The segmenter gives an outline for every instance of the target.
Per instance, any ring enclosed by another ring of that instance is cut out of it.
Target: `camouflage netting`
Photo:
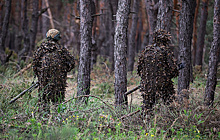
[[[69,53],[67,49],[62,46],[56,41],[54,39],[48,38],[47,39],[47,40],[41,44],[41,45],[35,52],[33,58],[34,56],[33,65],[33,69],[35,74],[38,78],[39,86],[39,98],[40,102],[44,102],[48,103],[49,101],[56,102],[60,102],[64,100],[65,96],[66,81],[67,77],[67,72],[71,71],[74,67],[75,63],[74,61],[74,57]]]
[[[178,75],[178,73],[177,66],[173,56],[173,54],[170,49],[169,46],[168,41],[169,43],[171,37],[170,34],[163,30],[159,30],[154,33],[154,41],[153,45],[149,45],[145,47],[145,48],[141,53],[139,57],[138,66],[138,74],[141,78],[141,87],[140,91],[142,92],[143,102],[143,113],[144,111],[145,113],[146,109],[151,109],[158,99],[162,98],[165,103],[167,103],[171,102],[174,98],[175,90],[174,92],[173,82],[170,80]]]

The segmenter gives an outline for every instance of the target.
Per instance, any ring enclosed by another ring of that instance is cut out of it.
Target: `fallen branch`
[[[63,102],[62,104],[64,104],[74,99],[76,99],[84,97],[93,97],[99,99],[101,101],[110,108],[114,110],[114,108],[113,107],[109,105],[99,97],[98,97],[94,95],[82,95],[80,96],[74,97],[68,100]],[[55,104],[58,105],[60,104]]]
[[[137,111],[130,113],[121,117],[120,119],[124,119],[125,118],[133,115],[141,111],[142,110],[137,110]]]
[[[33,91],[31,90],[34,89],[38,87],[38,83],[35,83],[30,86],[32,87],[30,87],[27,89],[26,89],[18,95],[12,99],[9,103],[10,104],[16,101],[16,100],[27,92],[29,91]]]
[[[179,117],[175,119],[172,124],[167,130],[165,134],[164,135],[163,139],[166,139],[166,136],[169,131],[168,130],[169,130],[173,127],[175,123],[179,118]]]
[[[140,86],[137,86],[134,88],[130,90],[125,93],[126,96],[130,94],[140,88],[142,86],[138,85]]]
[[[14,75],[13,78],[15,78],[26,71],[28,69],[32,66],[32,63],[29,64],[24,68]]]

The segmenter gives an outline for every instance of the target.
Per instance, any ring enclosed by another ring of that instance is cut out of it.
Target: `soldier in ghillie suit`
[[[174,99],[174,95],[175,93],[172,80],[170,80],[178,75],[178,73],[177,66],[172,53],[169,47],[169,42],[171,37],[170,34],[163,30],[159,30],[154,33],[154,41],[152,45],[150,45],[146,46],[144,50],[141,52],[138,63],[138,74],[141,78],[140,91],[142,92],[143,102],[143,114],[147,109],[151,109],[156,102],[157,101],[162,98],[163,100],[166,104],[170,102]]]
[[[75,63],[74,61],[74,57],[69,53],[67,49],[60,45],[58,42],[61,38],[60,33],[57,29],[51,29],[47,32],[46,37],[47,37],[45,41],[41,43],[41,44],[37,49],[34,54],[33,66],[33,70],[35,74],[38,78],[39,86],[39,100],[40,102],[49,103],[50,101],[54,103],[63,101],[65,97],[65,90],[66,86],[67,72],[71,71],[74,67]]]

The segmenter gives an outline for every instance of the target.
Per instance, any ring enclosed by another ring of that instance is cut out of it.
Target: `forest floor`
[[[206,80],[206,71],[194,75],[194,82],[190,84],[189,99],[185,103],[181,105],[175,102],[171,106],[166,106],[162,103],[156,104],[154,108],[150,111],[148,115],[143,118],[141,111],[142,100],[141,93],[137,90],[128,96],[128,102],[129,104],[127,109],[117,108],[114,107],[114,75],[108,67],[108,62],[97,63],[91,73],[91,84],[89,101],[87,105],[80,102],[76,99],[77,89],[77,71],[75,70],[69,73],[67,82],[68,86],[66,90],[66,103],[54,105],[52,103],[49,110],[45,110],[38,102],[37,89],[31,92],[26,94],[20,98],[13,104],[9,104],[10,100],[21,92],[29,87],[34,79],[32,70],[28,69],[19,75],[15,76],[21,69],[17,64],[12,63],[8,65],[0,67],[0,139],[220,139],[220,82],[218,82],[216,89],[214,106],[210,108],[203,106],[203,98],[205,90]],[[127,76],[128,82],[128,90],[132,89],[138,85],[140,80],[135,70],[133,72],[129,72]],[[177,88],[177,78],[173,79],[175,88]]]

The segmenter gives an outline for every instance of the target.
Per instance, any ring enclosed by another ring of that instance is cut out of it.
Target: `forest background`
[[[38,133],[41,129],[45,131],[43,126],[44,122],[36,117],[32,117],[35,112],[33,107],[34,101],[28,108],[29,111],[32,107],[32,112],[26,112],[18,111],[13,105],[3,109],[6,106],[9,99],[21,91],[28,87],[33,79],[33,72],[26,72],[32,65],[28,65],[32,60],[33,51],[38,47],[45,37],[47,31],[51,28],[55,28],[61,31],[62,37],[60,43],[69,49],[74,56],[76,60],[77,65],[72,74],[74,78],[69,79],[70,89],[75,88],[73,91],[76,93],[76,85],[80,55],[80,46],[81,42],[80,33],[80,1],[74,0],[64,1],[66,0],[29,0],[1,0],[0,5],[0,18],[1,24],[0,29],[1,75],[2,79],[1,88],[2,93],[1,110],[2,113],[1,122],[3,137],[21,137],[26,135],[22,134],[18,136],[7,133],[15,130],[25,132],[33,137],[48,137]],[[118,7],[118,0],[93,0],[90,5],[90,10],[92,19],[91,40],[91,56],[90,63],[92,71],[91,74],[91,93],[98,95],[99,92],[105,92],[110,98],[114,91],[114,78],[113,78],[115,66],[114,61],[114,42],[116,19],[116,14]],[[212,46],[213,36],[213,25],[214,7],[215,1],[207,0],[195,0],[200,4],[195,5],[193,18],[191,20],[193,30],[191,30],[192,36],[190,46],[190,63],[193,67],[188,71],[191,77],[190,81],[194,83],[190,89],[188,84],[187,88],[192,92],[199,95],[204,101],[205,87],[208,72],[210,52]],[[159,4],[158,0],[149,1],[147,0],[131,0],[129,16],[127,26],[127,49],[126,54],[128,75],[128,86],[138,85],[139,79],[136,74],[136,62],[138,55],[145,46],[152,43],[152,33],[156,29],[152,28],[157,26],[157,17]],[[189,115],[188,120],[193,119],[198,122],[187,127],[183,126],[185,133],[182,134],[181,127],[176,126],[176,131],[171,128],[167,129],[156,126],[151,127],[147,125],[137,129],[135,125],[128,129],[125,122],[120,120],[117,124],[110,121],[114,119],[124,117],[123,115],[128,114],[127,121],[132,118],[129,114],[131,111],[138,112],[139,108],[135,106],[127,112],[114,114],[108,113],[106,118],[104,113],[96,112],[100,117],[105,118],[109,121],[109,125],[105,125],[97,120],[92,120],[96,122],[91,128],[95,127],[97,131],[91,131],[90,129],[81,136],[86,136],[94,132],[94,137],[101,133],[103,137],[112,134],[116,137],[122,137],[132,130],[140,136],[151,137],[156,135],[163,137],[169,134],[173,135],[178,138],[182,137],[186,135],[194,137],[200,136],[209,137],[220,137],[219,130],[219,120],[215,120],[216,125],[211,124],[209,129],[212,135],[208,135],[204,128],[203,135],[198,134],[197,128],[202,127],[201,124],[210,119],[199,120],[197,116],[205,116],[205,112],[197,114],[197,110],[185,110],[185,115]],[[165,4],[172,4],[172,19],[168,22],[170,27],[168,30],[172,34],[171,49],[173,50],[175,58],[178,59],[180,49],[180,14],[184,1],[172,0]],[[68,122],[68,116],[72,116],[68,113],[70,105],[76,103],[69,103],[61,112],[59,107],[55,109],[59,115],[63,113],[60,122]],[[89,120],[87,114],[83,110],[77,112],[79,105],[74,106],[71,112],[78,113],[82,120],[87,124]],[[217,83],[215,103],[215,113],[211,118],[219,113],[219,84]],[[83,123],[78,122],[76,129],[72,130],[77,134],[83,130],[87,130]],[[33,99],[33,97],[25,96],[27,99],[22,98],[19,103],[19,107],[23,108],[27,111],[27,107],[21,107],[29,99]],[[106,111],[100,104],[105,103],[105,96],[101,95],[102,98],[99,103],[100,108]],[[169,120],[166,126],[170,126],[177,121],[174,116],[174,120]],[[17,118],[23,118],[21,122],[28,123],[22,126]],[[8,25],[4,26],[7,21],[5,18],[9,13]],[[13,81],[12,78],[21,78],[22,82],[18,80]],[[61,129],[58,133],[65,133],[66,130]],[[56,136],[55,128],[50,130]],[[25,125],[31,128],[23,130]],[[11,124],[15,118],[16,125]],[[162,128],[167,132],[159,132]],[[218,62],[220,59],[220,55],[217,55]],[[10,11],[8,12],[6,7],[10,7]],[[98,74],[104,78],[97,78]],[[87,109],[94,105],[94,104],[87,106]],[[5,118],[7,112],[10,117]],[[131,106],[132,99],[128,102]],[[138,116],[133,116],[133,119],[138,118]],[[177,87],[177,79],[174,80]],[[201,102],[195,100],[199,105]],[[190,130],[196,132],[191,134]],[[195,87],[199,89],[193,91]],[[176,133],[181,133],[180,137]],[[25,114],[23,117],[20,112]],[[115,127],[120,125],[122,128]],[[52,123],[53,127],[57,125]],[[217,82],[219,76],[217,74]],[[16,113],[8,113],[16,111]],[[136,136],[132,133],[131,136]],[[107,78],[109,80],[102,80]],[[15,85],[21,83],[21,85]],[[4,94],[9,92],[10,94]]]

